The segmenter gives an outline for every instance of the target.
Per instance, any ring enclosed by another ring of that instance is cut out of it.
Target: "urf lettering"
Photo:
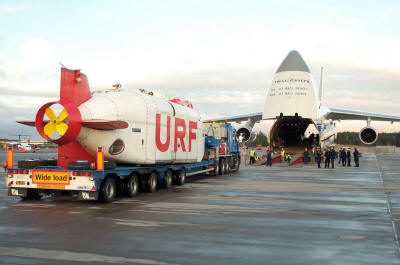
[[[177,152],[179,147],[180,147],[183,152],[186,152],[186,147],[185,140],[187,130],[189,135],[188,144],[188,151],[191,152],[192,148],[192,140],[196,140],[196,134],[193,130],[197,129],[197,122],[189,121],[188,123],[189,127],[187,128],[186,120],[179,118],[175,117],[174,126],[174,152]],[[166,126],[161,124],[161,114],[156,114],[156,124],[155,141],[157,148],[160,152],[167,152],[170,146],[171,136],[171,117],[167,116],[166,122]],[[161,140],[161,132],[166,132],[166,139],[164,143]]]

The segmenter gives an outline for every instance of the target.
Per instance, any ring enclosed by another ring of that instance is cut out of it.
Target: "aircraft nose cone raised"
[[[276,72],[277,73],[287,71],[299,71],[308,72],[309,74],[310,71],[308,67],[301,56],[296,50],[292,50],[286,57],[281,64]]]

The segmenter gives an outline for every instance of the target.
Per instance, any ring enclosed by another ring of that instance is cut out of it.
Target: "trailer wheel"
[[[226,158],[224,160],[225,174],[228,174],[230,171],[229,160],[230,159]]]
[[[146,180],[145,187],[146,185],[146,191],[150,193],[155,192],[157,188],[157,177],[155,172],[152,172],[151,174],[147,176],[145,180]]]
[[[127,187],[127,193],[129,197],[133,197],[137,195],[138,193],[138,180],[137,176],[133,174],[133,176],[132,174],[128,180]]]
[[[212,173],[214,176],[218,176],[220,174],[220,170],[219,163],[218,161],[215,161],[214,166],[214,171],[213,169]]]
[[[225,165],[224,161],[226,160],[223,158],[219,161],[220,175],[224,175],[226,172]]]
[[[163,184],[166,189],[167,189],[171,188],[172,184],[172,181],[173,175],[171,170],[168,170],[165,174],[163,181]]]
[[[179,173],[177,180],[177,184],[180,186],[184,185],[186,180],[186,174],[185,169],[181,169],[181,171]]]
[[[100,189],[100,199],[105,202],[110,202],[114,200],[116,195],[116,187],[115,180],[111,177],[105,179],[103,184],[101,188]]]
[[[233,163],[232,172],[237,173],[239,171],[240,165],[240,157],[237,155],[236,154],[233,158]]]

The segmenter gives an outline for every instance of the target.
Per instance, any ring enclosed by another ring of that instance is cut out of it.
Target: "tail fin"
[[[299,53],[293,50],[285,58],[276,72],[270,88],[268,90],[264,106],[263,119],[275,119],[281,116],[298,116],[310,119],[316,119],[318,111],[318,101],[317,92],[314,86],[313,79],[309,69],[305,62]]]
[[[60,98],[59,102],[62,104],[71,104],[77,107],[91,98],[91,94],[87,76],[78,70],[72,70],[65,68],[61,68]],[[74,140],[65,144],[59,144],[58,149],[58,166],[68,168],[68,163],[72,161],[76,161],[78,159],[88,160],[90,162],[96,161],[94,157],[92,157],[74,138]]]
[[[65,68],[61,68],[61,72],[60,95],[60,104],[66,103],[70,103],[76,106],[78,106],[84,102],[85,102],[91,98],[91,94],[89,84],[86,75],[80,72],[80,70],[72,70]]]

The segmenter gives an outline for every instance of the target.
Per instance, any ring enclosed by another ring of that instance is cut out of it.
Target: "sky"
[[[210,118],[262,111],[266,92],[280,63],[291,50],[299,51],[312,72],[316,84],[319,84],[320,68],[324,67],[323,90],[323,104],[328,106],[400,115],[400,38],[399,1],[328,1],[245,1],[223,0],[174,1],[170,0],[124,1],[70,1],[10,1],[0,0],[0,138],[16,134],[27,134],[40,139],[34,128],[16,124],[15,120],[34,120],[38,107],[59,97],[60,63],[71,69],[80,69],[87,75],[92,90],[109,88],[116,83],[121,83],[124,90],[143,88],[189,99],[203,118]],[[337,124],[339,131],[359,131],[366,122],[342,122]],[[400,132],[400,125],[381,122],[372,122],[379,132]],[[268,131],[271,123],[265,121],[256,126],[256,130]]]

